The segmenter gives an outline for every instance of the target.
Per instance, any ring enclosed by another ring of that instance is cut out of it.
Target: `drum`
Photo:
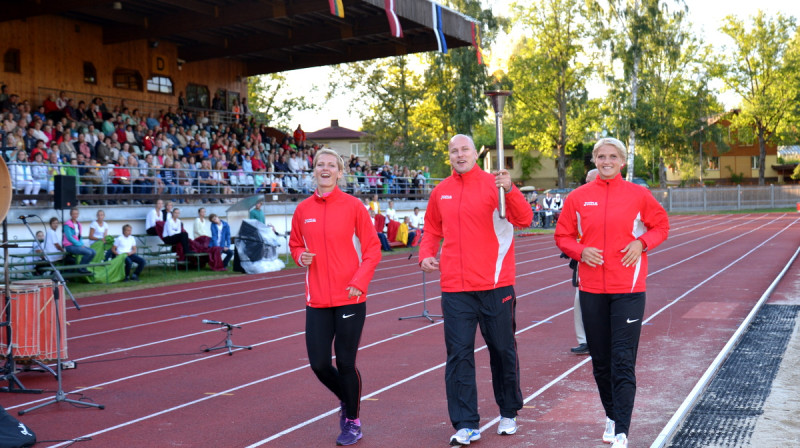
[[[17,280],[12,285],[21,285],[27,287],[34,287],[38,289],[39,293],[38,325],[39,333],[39,359],[45,361],[54,361],[58,359],[58,338],[54,291],[52,281],[46,279]],[[58,322],[61,328],[61,359],[67,359],[67,330],[65,298],[63,284],[59,284]]]
[[[40,344],[39,312],[40,308],[40,293],[39,288],[33,285],[20,285],[12,284],[9,288],[9,294],[11,302],[11,321],[12,331],[11,344],[14,349],[14,358],[28,359],[37,358],[40,354],[39,350]],[[0,328],[0,347],[5,358],[8,354],[7,328]],[[6,285],[0,285],[4,291]]]

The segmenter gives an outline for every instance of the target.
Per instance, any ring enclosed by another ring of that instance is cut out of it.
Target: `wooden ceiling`
[[[383,0],[343,0],[345,17],[341,18],[331,15],[328,0],[137,0],[121,1],[94,0],[3,0],[0,21],[18,20],[45,14],[54,14],[102,26],[104,45],[145,39],[154,42],[168,41],[178,45],[178,57],[188,62],[222,58],[235,58],[246,63],[246,76],[436,50],[438,42],[432,29],[431,4],[428,0],[398,0],[397,10],[404,34],[403,39],[391,36]],[[443,27],[449,48],[471,45],[471,19],[454,11],[443,9]]]

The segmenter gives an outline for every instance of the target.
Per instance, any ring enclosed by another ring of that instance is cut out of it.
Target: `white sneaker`
[[[615,432],[615,422],[607,417],[606,422],[605,429],[601,440],[605,443],[613,443],[616,441]]]
[[[626,448],[628,447],[628,443],[627,438],[625,433],[619,433],[621,434],[617,434],[614,442],[611,448]]]
[[[517,430],[518,426],[516,422],[516,418],[509,418],[501,417],[497,430],[497,434],[502,435],[510,435],[514,434]]]
[[[450,439],[450,445],[453,446],[468,445],[473,441],[480,440],[480,433],[479,429],[472,429],[462,428],[455,433]]]

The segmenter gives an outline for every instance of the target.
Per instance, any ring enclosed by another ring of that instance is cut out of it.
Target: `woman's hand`
[[[363,292],[358,289],[358,288],[351,286],[347,288],[348,294],[348,298],[359,297],[363,295]]]
[[[582,252],[580,261],[592,267],[595,267],[603,264],[602,250],[592,247],[586,247]]]
[[[620,251],[625,254],[621,260],[624,267],[628,267],[636,264],[639,260],[643,251],[643,244],[641,240],[637,239],[632,241],[625,247]]]

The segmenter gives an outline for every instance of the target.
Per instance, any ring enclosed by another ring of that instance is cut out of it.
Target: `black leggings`
[[[329,308],[306,308],[306,343],[310,366],[320,381],[345,404],[347,418],[356,419],[359,415],[361,392],[361,376],[355,364],[360,339],[366,315],[366,303],[361,303]],[[336,368],[331,363],[331,348],[332,342],[336,357]]]
[[[616,433],[629,434],[629,429],[636,391],[636,382],[635,367],[646,297],[644,292],[623,294],[597,294],[579,291],[582,317],[593,366],[593,372],[603,406],[608,417],[615,421]]]

